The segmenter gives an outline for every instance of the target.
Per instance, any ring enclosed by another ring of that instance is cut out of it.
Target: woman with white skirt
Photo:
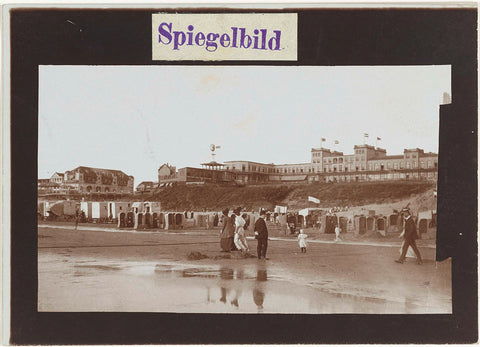
[[[239,208],[238,208],[234,211],[236,216],[235,221],[235,230],[234,241],[235,245],[242,253],[243,254],[247,254],[249,250],[249,248],[246,240],[244,226],[245,228],[246,221],[240,214],[241,209]]]

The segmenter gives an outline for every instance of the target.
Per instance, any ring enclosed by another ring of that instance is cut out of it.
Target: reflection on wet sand
[[[256,286],[253,290],[253,299],[255,304],[256,304],[258,311],[259,312],[263,312],[263,305],[265,297],[265,293],[257,287]]]
[[[227,299],[227,289],[225,287],[221,287],[221,295],[220,302],[226,303]]]
[[[234,307],[238,309],[240,307],[239,298],[243,293],[242,286],[238,286],[226,287],[226,285],[222,285],[220,288],[221,295],[219,301],[225,304],[227,303],[227,296],[230,292],[234,294],[229,303]],[[228,268],[222,267],[219,272],[221,280],[233,280],[244,281],[246,278],[245,273],[243,269],[239,269],[235,270]],[[264,293],[255,286],[253,288],[254,297],[254,301],[257,306],[263,308],[263,303]],[[266,281],[266,270],[260,270],[257,274],[257,281]],[[261,303],[258,305],[259,299],[258,299],[261,295]]]
[[[156,267],[156,274],[173,273],[178,277],[211,280],[203,288],[207,287],[207,304],[212,305],[216,303],[221,303],[226,313],[229,307],[235,312],[254,312],[259,313],[270,312],[334,313],[340,312],[347,313],[416,313],[426,310],[424,306],[418,305],[418,300],[413,300],[409,297],[395,301],[390,301],[377,297],[375,292],[363,292],[355,290],[337,292],[334,281],[320,279],[306,286],[299,284],[292,283],[285,274],[275,273],[270,277],[267,270],[268,264],[260,263],[249,267],[235,268],[223,266],[199,268],[186,268],[180,269],[170,268],[166,269],[161,266]],[[212,285],[220,289],[218,298],[209,291]],[[189,288],[203,290],[198,282]],[[244,293],[251,293],[249,296]]]
[[[43,292],[43,299],[39,306],[39,311],[112,311],[116,310],[142,312],[187,312],[210,313],[387,313],[439,313],[448,303],[448,297],[431,296],[425,297],[405,295],[399,290],[395,295],[382,289],[348,286],[322,277],[320,272],[315,281],[301,282],[295,275],[264,262],[253,262],[249,264],[234,264],[230,266],[210,264],[192,264],[176,262],[152,263],[142,262],[90,261],[83,259],[66,263],[59,261],[63,258],[51,257],[50,262],[55,265],[56,272],[51,272],[51,278],[41,271],[38,273],[47,281],[62,276],[63,281],[59,283],[53,291]],[[138,292],[141,288],[141,295],[131,295]],[[82,297],[81,301],[75,300],[74,297]]]
[[[263,286],[261,282],[267,281],[267,270],[265,269],[257,269],[257,276],[255,285],[253,289],[253,299],[259,313],[263,312],[264,307],[263,307],[265,296],[265,294]]]

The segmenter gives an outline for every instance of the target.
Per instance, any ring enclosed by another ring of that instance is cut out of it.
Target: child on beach
[[[335,228],[335,242],[342,241],[340,238],[340,227],[337,225]]]
[[[305,234],[304,233],[303,229],[300,229],[300,232],[297,238],[298,238],[298,243],[302,253],[306,253],[306,249],[307,245],[306,238],[309,236]]]

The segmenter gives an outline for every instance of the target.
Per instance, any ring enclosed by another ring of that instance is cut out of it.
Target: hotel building
[[[279,183],[298,182],[296,183],[370,181],[403,180],[426,180],[437,181],[438,155],[418,148],[404,149],[403,154],[397,155],[388,155],[385,149],[365,144],[354,146],[354,153],[345,155],[341,152],[331,150],[324,148],[311,148],[311,159],[309,163],[275,165],[248,161],[227,161],[223,164],[212,162],[202,164],[203,168],[194,168],[188,167],[180,169],[176,172],[170,171],[168,176],[159,174],[159,183],[176,182],[213,182],[217,183],[240,182],[244,184]]]

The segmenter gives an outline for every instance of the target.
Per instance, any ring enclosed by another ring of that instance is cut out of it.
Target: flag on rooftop
[[[380,141],[382,139],[380,137],[376,137],[378,138],[376,139]]]
[[[308,201],[310,201],[318,204],[319,202],[320,204],[320,200],[314,197],[310,196],[308,196]]]

